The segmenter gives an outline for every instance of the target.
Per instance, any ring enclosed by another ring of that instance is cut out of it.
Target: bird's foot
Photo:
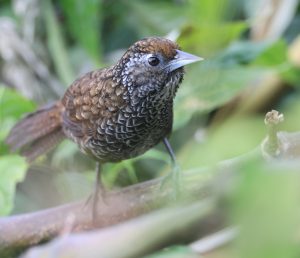
[[[86,201],[84,205],[84,207],[90,206],[91,204],[92,214],[92,218],[93,224],[95,224],[97,220],[97,213],[98,203],[102,202],[106,205],[108,204],[107,199],[107,190],[102,187],[98,186],[97,189],[94,190],[92,194],[90,194]]]
[[[172,200],[177,200],[180,198],[182,189],[182,185],[181,170],[180,166],[176,163],[172,165],[172,171],[167,175],[163,179],[161,183],[160,189],[164,188],[167,185],[171,184],[171,196]]]

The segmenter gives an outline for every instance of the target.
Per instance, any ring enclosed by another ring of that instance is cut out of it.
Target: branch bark
[[[166,186],[161,189],[161,184],[162,178],[130,186],[121,190],[108,193],[104,203],[100,197],[97,207],[97,220],[93,223],[92,219],[91,204],[86,204],[86,200],[40,211],[27,214],[13,216],[0,219],[0,256],[21,252],[26,247],[37,244],[50,239],[63,233],[71,228],[71,232],[78,232],[97,228],[101,228],[118,223],[159,208],[171,200],[173,193],[171,188]],[[182,199],[201,199],[208,195],[212,188],[211,182],[212,176],[207,174],[210,171],[204,171],[201,173],[191,173],[183,178],[186,191]]]
[[[106,229],[71,235],[59,238],[43,246],[33,248],[22,258],[36,258],[40,257],[57,258],[67,257],[78,258],[89,258],[102,257],[119,258],[140,257],[148,254],[152,251],[162,248],[171,244],[177,244],[190,241],[194,239],[198,236],[202,236],[207,233],[207,225],[211,225],[210,221],[217,216],[215,206],[213,201],[203,201],[190,205],[186,205],[182,207],[170,208],[151,213],[125,223],[110,227]],[[221,219],[216,219],[219,223]],[[131,246],[134,242],[134,248]]]

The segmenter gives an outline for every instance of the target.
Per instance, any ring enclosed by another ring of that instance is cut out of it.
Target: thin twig
[[[227,228],[220,231],[211,235],[201,239],[191,244],[190,246],[192,250],[200,254],[202,254],[210,252],[227,244],[232,241],[236,237],[238,232],[237,228]]]
[[[278,125],[284,120],[284,116],[277,111],[276,110],[272,110],[266,114],[265,119],[264,121],[267,127],[268,133],[268,135],[266,139],[262,144],[262,151],[264,156],[267,157],[278,157],[280,154],[280,146],[281,144],[279,139],[277,135],[278,131]]]

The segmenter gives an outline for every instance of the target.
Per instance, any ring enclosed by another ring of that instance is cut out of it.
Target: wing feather
[[[105,68],[88,73],[75,81],[67,90],[62,100],[64,108],[63,116],[63,129],[67,135],[77,142],[82,140],[85,141],[89,138],[93,138],[97,139],[99,136],[97,129],[100,125],[118,115],[120,109],[121,109],[125,106],[125,102],[123,95],[126,89],[123,85],[119,84],[113,80],[113,72],[111,68]]]

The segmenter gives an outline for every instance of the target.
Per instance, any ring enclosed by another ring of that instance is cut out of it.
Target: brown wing
[[[67,90],[62,100],[63,105],[65,109],[62,115],[63,119],[63,127],[66,134],[76,142],[93,137],[97,138],[97,128],[102,122],[117,116],[120,109],[124,107],[125,103],[123,96],[125,90],[124,86],[116,83],[113,79],[113,73],[111,68],[104,69],[98,70],[86,74],[74,82]]]

